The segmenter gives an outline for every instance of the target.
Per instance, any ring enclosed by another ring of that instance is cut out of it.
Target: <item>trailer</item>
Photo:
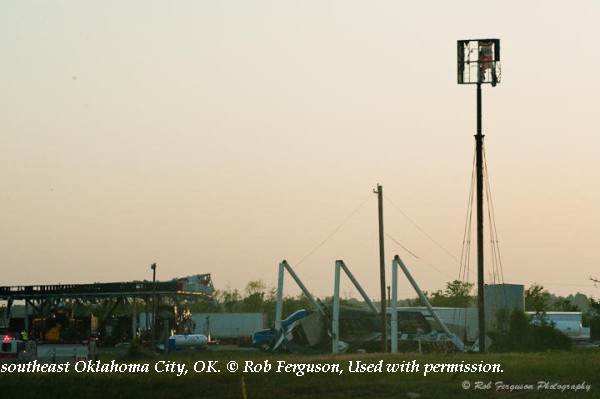
[[[252,336],[255,331],[264,329],[267,325],[267,313],[196,313],[191,316],[194,326],[193,334],[203,334],[208,338],[209,342],[218,341],[226,343],[235,343],[241,346],[250,345],[252,341]]]
[[[549,311],[542,315],[529,311],[525,313],[531,318],[533,324],[548,324],[560,331],[574,341],[584,341],[590,339],[590,327],[582,327],[582,312],[571,312]]]
[[[189,335],[194,334],[201,334],[207,337],[208,341],[212,343],[218,342],[245,345],[250,345],[254,331],[263,329],[267,324],[267,313],[194,313],[188,322],[189,330],[185,332]],[[145,331],[144,326],[152,324],[152,313],[141,313],[139,316],[139,323],[142,332]],[[176,331],[170,329],[171,335],[176,334]]]

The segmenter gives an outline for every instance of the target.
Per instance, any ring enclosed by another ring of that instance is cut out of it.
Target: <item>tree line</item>
[[[247,283],[243,291],[228,288],[216,291],[214,303],[200,302],[191,304],[189,309],[193,312],[253,312],[267,313],[270,322],[275,319],[276,296],[276,289],[268,287],[263,280],[254,280]],[[580,293],[564,297],[551,294],[542,284],[534,283],[525,290],[525,311],[530,311],[542,314],[552,311],[582,311],[582,323],[584,327],[591,327],[592,338],[600,339],[600,301]],[[446,283],[445,289],[432,292],[424,292],[433,307],[477,307],[477,299],[474,293],[474,284],[457,280]],[[283,300],[283,313],[284,317],[299,309],[312,309],[312,304],[302,293],[295,296],[285,296]],[[346,306],[365,307],[365,303],[354,298],[340,298],[341,303]],[[398,300],[398,306],[422,306],[418,297]],[[325,304],[332,302],[332,297],[321,298]],[[373,301],[377,306],[379,301]]]

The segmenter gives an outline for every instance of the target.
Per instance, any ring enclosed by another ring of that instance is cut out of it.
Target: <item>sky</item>
[[[372,298],[379,297],[379,260],[376,186],[383,185],[386,266],[389,282],[392,257],[399,253],[423,290],[436,291],[458,277],[470,186],[476,128],[476,86],[456,84],[456,40],[499,37],[501,45],[501,84],[483,86],[483,133],[504,281],[527,286],[536,281],[558,296],[579,293],[600,297],[589,276],[600,278],[597,250],[600,245],[600,145],[598,111],[600,47],[593,41],[600,36],[599,1],[455,1],[451,2],[347,1],[51,1],[0,1],[0,201],[0,285],[108,282],[152,279],[150,264],[157,262],[157,280],[210,272],[216,289],[244,289],[249,281],[262,279],[270,288],[276,287],[278,264],[286,259],[312,293],[322,298],[333,294],[334,261],[342,259]],[[416,296],[405,279],[400,279],[399,298]],[[345,279],[341,290],[344,297],[358,297],[358,291]],[[300,291],[286,278],[285,294],[296,294]],[[474,253],[470,281],[476,282]]]

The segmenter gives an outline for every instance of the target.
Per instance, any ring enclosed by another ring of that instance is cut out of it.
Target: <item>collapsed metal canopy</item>
[[[0,300],[36,300],[40,301],[61,298],[102,299],[112,297],[147,297],[155,294],[173,296],[183,298],[200,298],[209,300],[213,299],[214,288],[212,283],[210,274],[200,274],[179,278],[164,282],[138,281],[128,282],[106,283],[76,284],[34,285],[26,286],[8,286],[0,287]]]

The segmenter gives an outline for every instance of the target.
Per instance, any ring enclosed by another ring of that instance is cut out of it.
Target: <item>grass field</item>
[[[100,364],[110,368],[112,360],[124,365],[139,364],[148,369],[140,372],[91,372],[84,363],[70,364],[68,372],[54,373],[5,371],[0,374],[0,398],[196,398],[244,398],[244,388],[247,398],[382,398],[511,398],[515,397],[600,398],[600,350],[581,351],[522,354],[432,354],[404,353],[395,355],[385,354],[348,354],[336,356],[299,356],[253,352],[204,351],[157,356],[148,356],[137,359],[105,355],[100,357]],[[497,364],[503,372],[466,372],[464,364],[483,364]],[[323,365],[324,369],[332,368],[334,372],[306,372],[301,376],[300,365],[294,370],[294,364]],[[252,363],[257,370],[271,364],[271,370],[257,372],[243,371],[247,361]],[[463,370],[442,370],[437,364],[450,364],[463,365]],[[370,371],[354,372],[359,361],[365,366],[372,364]],[[388,365],[406,365],[404,372],[388,370]],[[234,360],[239,367],[235,372],[228,371],[227,364]],[[177,377],[177,366],[188,371],[183,375]],[[409,362],[419,365],[419,371],[410,370]],[[209,362],[214,369],[221,371],[207,373]],[[204,372],[194,372],[194,364],[198,371],[204,365]],[[582,384],[580,390],[572,390],[577,384]],[[93,363],[94,371],[99,363]],[[425,376],[426,367],[430,370]],[[342,373],[335,370],[336,365]]]

